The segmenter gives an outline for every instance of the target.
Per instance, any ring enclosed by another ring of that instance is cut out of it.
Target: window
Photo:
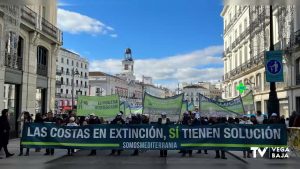
[[[68,86],[69,84],[69,79],[67,77],[66,82]]]
[[[76,67],[78,67],[78,62],[76,62]]]
[[[63,77],[61,77],[61,84],[63,84]]]
[[[74,61],[72,59],[72,66],[74,66]]]
[[[61,63],[64,63],[64,58],[61,58]]]
[[[296,81],[296,85],[300,85],[300,58],[298,58],[297,60],[296,58],[295,65],[295,69]]]
[[[242,48],[240,48],[239,53],[239,65],[242,65],[243,61]]]
[[[65,68],[61,67],[61,73],[64,73],[64,69]]]
[[[244,46],[244,61],[245,63],[248,59],[247,60],[248,56],[248,53],[247,46]]]
[[[256,75],[256,86],[259,91],[261,91],[261,85],[262,87],[261,81],[262,83],[261,78],[261,74],[260,73]]]
[[[69,90],[67,88],[66,90],[66,94],[69,94]]]
[[[83,68],[83,63],[81,63],[81,68]]]
[[[66,74],[69,75],[69,69],[67,67],[66,72]]]
[[[84,94],[86,97],[87,94],[86,90],[84,93],[86,94]]]
[[[85,64],[85,69],[87,69],[87,64]]]
[[[83,77],[83,72],[80,73],[81,77]]]
[[[37,74],[44,76],[47,76],[47,59],[48,51],[45,47],[41,46],[38,46],[37,49]]]
[[[69,60],[67,58],[67,65],[69,65]]]
[[[129,65],[125,64],[124,70],[128,70],[128,66]]]
[[[60,93],[63,94],[63,89],[60,89]]]

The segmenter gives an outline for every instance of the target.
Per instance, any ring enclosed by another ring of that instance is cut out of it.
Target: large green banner
[[[254,103],[254,99],[252,90],[244,96],[243,95],[242,100],[245,112],[247,113],[251,113],[250,114],[254,112],[255,110]]]
[[[143,114],[149,114],[150,120],[153,121],[157,120],[157,119],[164,111],[170,119],[170,120],[175,121],[179,120],[180,113],[181,113],[183,98],[183,94],[178,95],[168,98],[159,98],[151,95],[147,93],[146,92],[144,97],[143,104]]]
[[[60,148],[64,149],[68,148],[89,149],[143,149],[150,150],[167,149],[171,150],[180,149],[213,149],[236,150],[243,150],[252,147],[279,147],[287,145],[287,134],[285,124],[259,125],[245,125],[223,124],[196,126],[170,125],[113,125],[109,124],[105,125],[89,125],[77,127],[65,126],[59,126],[54,124],[28,123],[24,125],[21,142],[24,147],[33,148],[41,147],[44,148]]]
[[[110,96],[80,96],[78,97],[77,106],[77,115],[80,116],[87,116],[92,113],[93,113],[97,116],[105,118],[111,118],[115,117],[118,112],[119,114],[120,108],[119,98],[118,95],[112,95]]]
[[[238,97],[233,99],[229,101],[217,101],[204,96],[204,95],[199,94],[199,105],[200,111],[202,116],[213,116],[222,117],[235,116],[244,114],[244,110],[243,103],[241,97]]]

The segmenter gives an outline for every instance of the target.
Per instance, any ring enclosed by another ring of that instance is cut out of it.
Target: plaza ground
[[[136,169],[134,168],[143,169],[183,169],[204,168],[209,169],[213,168],[232,169],[236,168],[241,169],[256,168],[254,169],[266,168],[270,168],[274,169],[279,168],[290,169],[299,168],[299,158],[294,155],[289,159],[277,160],[273,160],[262,158],[252,159],[242,159],[242,152],[232,152],[226,153],[228,160],[220,159],[214,159],[215,153],[214,151],[208,151],[208,154],[193,154],[193,157],[181,157],[178,151],[169,151],[169,156],[166,158],[159,157],[159,151],[151,151],[143,152],[138,156],[131,156],[132,151],[123,151],[121,156],[107,156],[111,152],[107,150],[97,151],[97,156],[88,156],[89,151],[84,150],[76,152],[74,156],[66,156],[67,150],[59,149],[55,150],[54,156],[44,156],[45,150],[38,152],[31,151],[29,156],[17,156],[19,152],[19,139],[10,140],[9,150],[16,155],[7,159],[0,159],[0,168],[3,169],[58,169],[88,169],[92,168],[111,169]],[[0,156],[4,157],[3,152],[0,152]]]

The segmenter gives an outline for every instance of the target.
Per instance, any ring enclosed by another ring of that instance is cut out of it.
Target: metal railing
[[[60,76],[62,73],[61,69],[56,69],[56,75]]]
[[[23,66],[23,58],[21,57],[15,57],[6,53],[5,56],[4,65],[7,67],[18,70],[22,70]]]
[[[226,73],[224,77],[225,77],[225,81],[226,80],[230,78],[240,74],[245,71],[249,70],[258,66],[262,66],[264,63],[264,53],[266,52],[261,52],[261,53],[242,64],[237,67],[229,72],[230,73]]]
[[[63,41],[63,35],[62,31],[58,29],[55,25],[52,24],[44,18],[40,16],[34,11],[26,6],[23,6],[21,10],[21,19],[26,23],[34,27],[34,29],[39,28],[37,29],[41,29],[41,31],[46,34],[49,35],[55,39],[60,43],[64,42]],[[40,25],[43,26],[40,28],[39,24]]]
[[[47,76],[48,72],[48,68],[47,65],[39,64],[37,64],[37,74],[43,76]]]
[[[28,23],[34,26],[36,26],[37,17],[37,13],[36,13],[32,10],[29,8],[25,6],[25,8],[24,6],[21,10],[21,18]]]

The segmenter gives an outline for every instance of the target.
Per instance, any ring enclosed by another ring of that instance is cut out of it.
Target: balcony
[[[56,87],[60,87],[62,84],[62,82],[60,80],[56,80]]]
[[[61,98],[62,94],[60,93],[55,93],[55,97],[57,98]]]
[[[48,68],[47,65],[37,64],[37,74],[43,76],[47,76],[48,72]]]
[[[61,69],[56,69],[56,75],[61,76],[62,73]]]
[[[5,53],[5,58],[4,65],[9,68],[18,70],[22,70],[23,58],[21,57],[16,57],[12,55]]]
[[[225,81],[236,76],[237,76],[246,71],[248,71],[259,66],[263,66],[264,64],[264,53],[266,52],[262,52],[256,56],[251,58],[251,59],[244,63],[232,70],[228,73],[225,74]]]
[[[26,6],[23,6],[21,9],[21,24],[22,24],[27,27],[33,31],[39,30],[45,35],[49,35],[53,41],[55,41],[59,44],[61,45],[63,41],[63,36],[62,31],[45,19],[40,16],[34,11]],[[9,12],[9,13],[13,12],[13,15],[17,16],[17,10],[13,8],[9,7],[11,6],[0,5],[0,12],[5,13]]]
[[[23,7],[21,10],[21,19],[22,19],[27,23],[34,26],[35,27],[36,25],[37,15],[38,14],[34,12],[34,11],[27,7]]]

